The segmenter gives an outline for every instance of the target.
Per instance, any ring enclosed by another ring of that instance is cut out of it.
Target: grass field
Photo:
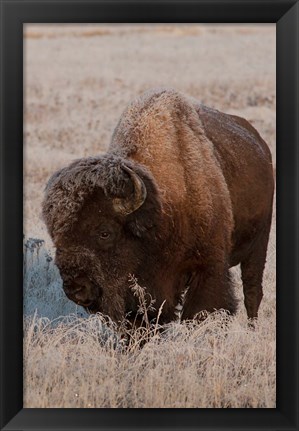
[[[113,327],[99,316],[89,316],[64,296],[58,271],[52,260],[54,250],[41,218],[41,202],[46,181],[53,172],[77,158],[105,152],[117,121],[125,107],[135,96],[152,87],[169,86],[190,95],[215,108],[245,117],[256,127],[271,149],[275,166],[276,103],[275,86],[275,26],[167,25],[26,25],[24,32],[24,82],[25,86],[24,125],[24,287],[24,407],[236,407],[276,407],[276,210],[274,214],[264,279],[264,297],[261,305],[258,323],[254,332],[247,327],[239,269],[233,269],[236,292],[240,303],[237,315],[229,319],[221,312],[213,314],[203,324],[174,322],[165,328],[151,328],[131,334],[127,346]],[[39,238],[45,242],[32,241],[27,238]]]

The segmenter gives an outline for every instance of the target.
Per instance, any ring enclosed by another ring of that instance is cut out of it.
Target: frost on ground
[[[143,345],[144,333],[135,333],[128,346],[121,343],[112,330],[108,336],[103,337],[101,315],[95,315],[85,319],[74,316],[67,316],[53,329],[48,319],[34,316],[25,319],[24,360],[26,366],[24,370],[24,407],[63,407],[96,408],[100,407],[147,408],[186,408],[190,407],[217,408],[275,407],[275,327],[262,321],[254,332],[246,327],[246,321],[239,316],[229,318],[219,311],[208,317],[206,321],[200,325],[192,321],[183,324],[173,323],[159,332],[152,331],[147,343]]]
[[[62,289],[62,281],[59,274],[58,268],[54,265],[52,257],[50,253],[44,246],[44,240],[30,238],[24,241],[23,254],[24,258],[23,283],[23,311],[25,316],[29,316],[34,314],[38,317],[45,317],[49,319],[54,319],[71,314],[79,316],[87,316],[84,309],[78,306],[67,298]]]
[[[276,407],[276,276],[275,210],[264,278],[264,295],[255,331],[248,330],[239,270],[233,269],[236,293],[240,301],[237,315],[230,318],[218,311],[201,324],[195,322],[173,323],[164,328],[148,326],[128,336],[125,327],[119,332],[100,315],[88,316],[84,311],[66,298],[58,271],[52,260],[53,247],[40,216],[45,184],[52,173],[76,159],[105,152],[120,115],[131,100],[150,88],[168,86],[194,97],[211,107],[247,118],[256,128],[271,148],[275,168],[275,120],[276,116],[275,47],[275,26],[226,25],[28,25],[24,26],[24,83],[25,87],[24,124],[24,407],[203,407]]]

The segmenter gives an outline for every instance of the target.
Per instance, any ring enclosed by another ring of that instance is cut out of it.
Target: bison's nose
[[[63,286],[65,292],[68,298],[72,300],[78,304],[86,307],[93,303],[96,298],[96,292],[95,288],[91,282],[87,278],[79,277],[74,280],[69,284]]]

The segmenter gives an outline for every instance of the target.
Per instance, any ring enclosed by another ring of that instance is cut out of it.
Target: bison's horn
[[[142,180],[133,170],[126,166],[123,166],[123,169],[128,173],[130,177],[134,187],[134,191],[133,196],[130,196],[130,198],[123,199],[119,198],[113,198],[113,206],[115,211],[124,215],[128,215],[136,210],[141,207],[145,200],[147,195],[147,191],[144,183]]]

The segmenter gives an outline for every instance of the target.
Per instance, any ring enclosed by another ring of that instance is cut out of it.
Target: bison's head
[[[110,316],[113,320],[118,321],[128,312],[136,309],[137,305],[131,290],[129,277],[132,273],[141,284],[147,284],[149,279],[154,280],[157,267],[160,263],[157,259],[157,249],[161,248],[161,205],[157,188],[149,172],[138,164],[115,156],[82,159],[59,171],[51,177],[46,188],[46,194],[43,204],[43,215],[49,232],[56,247],[56,262],[62,278],[64,291],[69,298],[92,312],[100,311]]]

